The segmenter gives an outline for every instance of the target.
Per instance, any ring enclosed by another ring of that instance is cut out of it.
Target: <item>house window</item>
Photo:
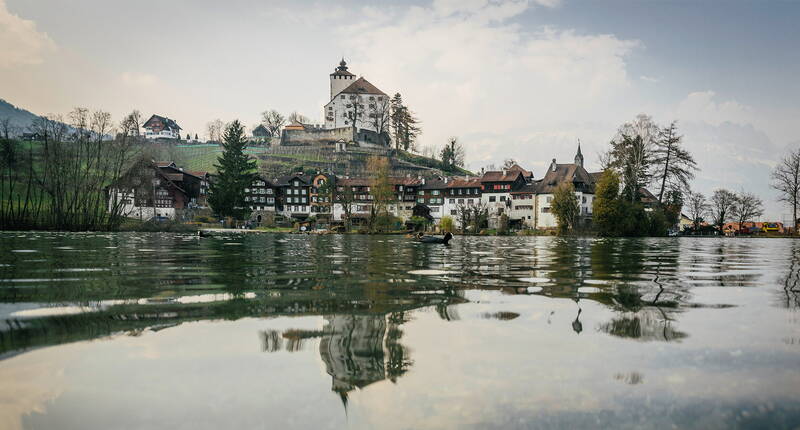
[[[552,199],[551,195],[550,197],[549,195],[546,199],[547,204],[548,203],[551,203]]]
[[[449,203],[451,204],[455,204],[455,199],[449,199]]]
[[[345,95],[341,95],[340,98],[340,99],[344,100],[345,99]]]
[[[424,204],[425,200],[424,198],[418,198],[417,201],[418,203],[423,204]]]
[[[293,183],[295,187],[298,187],[299,185],[299,181],[295,180]]]
[[[506,198],[505,196],[500,196],[500,201],[503,202],[507,199]]]
[[[489,198],[489,202],[494,202],[496,201],[496,197],[494,196],[490,196]]]
[[[550,208],[548,207],[542,207],[541,212],[544,213],[548,213],[550,212]]]
[[[434,190],[430,193],[433,195],[439,195],[440,193],[440,191],[438,190]]]

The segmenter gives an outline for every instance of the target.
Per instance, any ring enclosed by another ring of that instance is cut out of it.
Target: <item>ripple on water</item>
[[[531,283],[547,283],[551,282],[551,278],[535,277],[525,277],[521,278],[518,278],[519,281]]]
[[[413,270],[408,272],[409,274],[418,275],[446,275],[452,273],[452,272],[442,270],[432,269],[422,269],[418,270]]]

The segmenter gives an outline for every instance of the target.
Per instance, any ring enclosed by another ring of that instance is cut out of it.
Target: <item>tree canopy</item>
[[[249,215],[249,209],[245,200],[245,189],[251,186],[256,174],[256,161],[243,152],[247,145],[244,126],[236,119],[227,127],[223,136],[223,151],[216,163],[217,175],[211,183],[208,198],[211,207],[220,217],[232,217],[236,219],[243,219]]]

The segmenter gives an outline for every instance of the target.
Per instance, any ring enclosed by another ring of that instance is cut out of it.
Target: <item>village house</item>
[[[435,223],[438,224],[444,214],[445,191],[449,178],[438,178],[433,178],[423,179],[423,183],[417,188],[417,204],[427,206],[430,215]]]
[[[311,214],[319,219],[330,220],[332,213],[333,204],[332,197],[337,178],[331,174],[317,173],[312,179],[310,195],[311,207]]]
[[[395,196],[395,201],[389,204],[387,209],[393,215],[404,220],[410,219],[413,215],[413,210],[417,197],[417,193],[418,187],[422,185],[422,179],[418,178],[408,177],[390,178],[390,182],[393,188]]]
[[[509,223],[511,228],[536,228],[535,207],[535,203],[537,188],[537,184],[533,183],[528,183],[517,190],[511,192],[511,206],[509,210]]]
[[[278,198],[276,208],[279,213],[289,218],[305,219],[309,217],[311,212],[310,197],[310,190],[311,188],[310,179],[301,173],[291,175],[287,175],[277,179],[274,185],[277,190],[277,196]]]
[[[449,216],[454,220],[456,227],[461,227],[460,223],[462,212],[481,205],[481,190],[482,186],[480,178],[464,176],[466,177],[458,177],[448,180],[444,192],[443,215]]]
[[[599,173],[590,174],[583,166],[583,157],[579,146],[573,163],[559,164],[553,159],[547,171],[542,179],[535,182],[534,217],[533,227],[538,228],[557,228],[557,221],[552,211],[551,206],[555,191],[560,185],[569,183],[573,185],[579,206],[579,221],[582,225],[587,227],[591,225],[592,209],[596,181],[599,177]]]
[[[197,208],[203,179],[176,166],[174,162],[141,161],[132,167],[119,181],[107,188],[108,206],[109,210],[119,206],[121,215],[142,220],[161,219],[180,219],[186,210]]]
[[[211,179],[211,173],[204,171],[188,171],[186,172],[199,178],[200,178],[200,184],[198,196],[196,202],[199,207],[203,208],[208,207],[208,196]]]
[[[145,130],[144,137],[147,139],[170,139],[179,140],[181,127],[172,119],[154,114],[142,125]]]
[[[499,225],[499,219],[505,213],[507,217],[511,207],[511,192],[516,191],[523,187],[526,183],[523,173],[519,170],[514,170],[504,169],[500,171],[485,171],[481,178],[481,203],[486,206],[488,212],[489,228],[497,228]]]
[[[251,218],[255,219],[260,224],[266,212],[275,213],[276,209],[276,187],[271,181],[259,175],[253,181],[250,187],[245,188],[245,201],[252,212]]]
[[[337,180],[336,185],[336,201],[333,208],[333,220],[342,221],[346,219],[346,205],[350,210],[350,220],[353,225],[363,225],[369,217],[372,207],[373,197],[370,193],[371,189],[370,184],[370,180],[366,178],[351,178],[345,177]]]

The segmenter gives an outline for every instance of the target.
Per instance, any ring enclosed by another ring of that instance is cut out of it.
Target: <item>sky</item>
[[[441,147],[450,136],[457,136],[466,149],[467,167],[476,170],[512,157],[540,178],[552,159],[571,163],[579,138],[589,170],[598,168],[598,158],[619,126],[644,112],[663,126],[674,120],[701,169],[691,187],[708,195],[719,187],[756,193],[765,201],[765,218],[789,221],[791,212],[778,202],[769,186],[771,169],[788,150],[800,147],[800,136],[793,131],[800,113],[800,49],[800,1],[664,1],[492,0],[348,1],[142,0],[135,2],[100,0],[0,0],[0,98],[38,114],[64,114],[77,106],[107,110],[118,120],[133,109],[175,118],[187,133],[203,135],[208,121],[239,119],[252,128],[264,110],[297,111],[321,123],[323,106],[329,99],[329,75],[343,56],[351,70],[389,94],[399,92],[423,123],[419,146]]]

